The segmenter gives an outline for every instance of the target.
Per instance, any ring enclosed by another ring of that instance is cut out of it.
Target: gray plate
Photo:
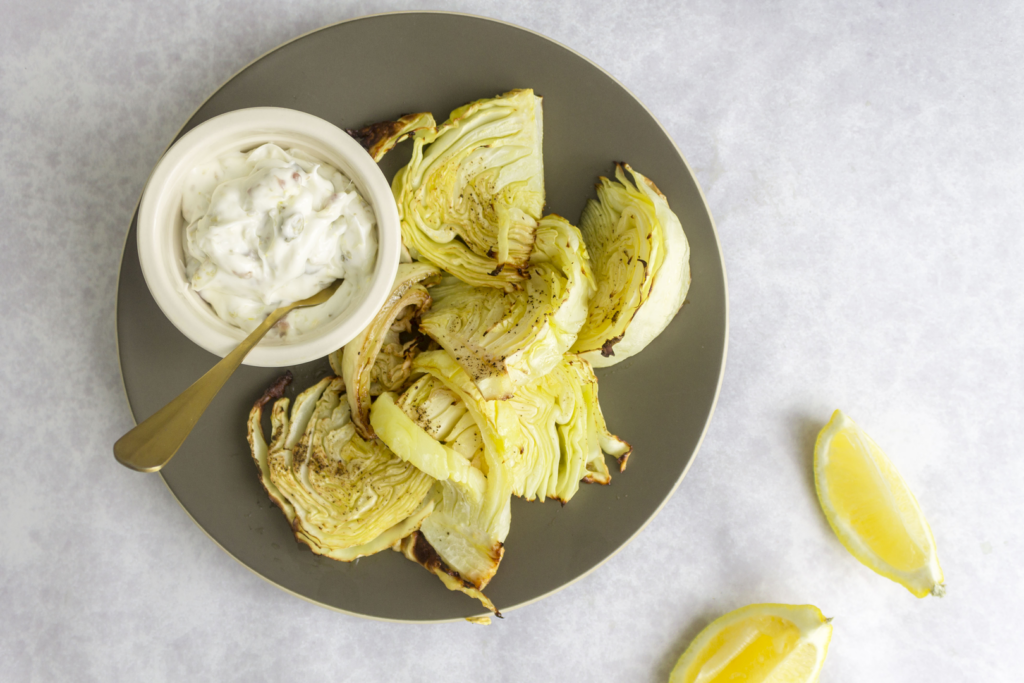
[[[416,111],[431,111],[439,121],[460,104],[528,86],[544,97],[544,147],[549,211],[577,221],[599,175],[613,173],[613,160],[624,160],[657,183],[682,221],[691,245],[692,285],[687,303],[668,329],[641,354],[599,373],[601,403],[611,430],[635,446],[628,472],[613,475],[611,486],[583,485],[570,504],[514,502],[504,561],[486,592],[502,611],[533,601],[582,577],[620,549],[656,514],[678,485],[695,454],[710,419],[721,383],[727,339],[727,301],[722,257],[713,222],[696,180],[673,142],[648,111],[620,84],[585,58],[538,34],[496,21],[462,15],[415,12],[366,17],[327,27],[275,49],[232,78],[196,112],[181,133],[222,112],[253,106],[292,107],[318,116],[346,129]],[[348,564],[318,557],[296,544],[284,517],[262,491],[246,443],[245,422],[252,403],[282,370],[243,366],[225,387],[162,476],[185,510],[227,552],[275,585],[325,606],[368,617],[410,621],[451,620],[481,613],[480,605],[466,596],[451,592],[422,568],[389,551]],[[124,383],[134,417],[143,420],[182,391],[218,360],[186,339],[164,317],[149,294],[139,267],[134,220],[126,240],[118,288],[117,331]],[[295,367],[291,396],[330,372],[325,360]],[[409,159],[409,142],[386,156],[381,166],[389,179]]]

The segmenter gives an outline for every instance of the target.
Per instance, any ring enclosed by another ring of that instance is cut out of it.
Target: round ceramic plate
[[[715,229],[702,193],[681,154],[656,120],[622,85],[585,58],[536,33],[492,20],[455,14],[414,12],[371,16],[329,26],[281,46],[244,69],[210,97],[183,128],[182,133],[213,116],[239,108],[264,105],[304,110],[348,130],[415,111],[431,111],[440,122],[457,106],[517,88],[532,88],[544,98],[544,154],[548,210],[577,222],[599,176],[613,173],[613,161],[625,161],[657,183],[682,221],[691,246],[692,285],[685,306],[663,334],[639,355],[597,373],[602,407],[610,429],[635,447],[626,473],[614,472],[610,486],[583,485],[569,505],[514,500],[504,562],[485,592],[503,612],[536,600],[582,577],[619,550],[648,523],[676,489],[695,454],[711,418],[723,372],[727,339],[727,302],[723,262]],[[183,507],[209,536],[239,561],[279,587],[325,606],[366,617],[408,621],[443,621],[481,614],[480,604],[464,595],[448,591],[436,577],[391,550],[347,564],[316,556],[297,544],[285,519],[262,490],[246,441],[246,418],[252,404],[283,370],[242,366],[223,389],[162,476]],[[162,315],[147,289],[139,267],[134,221],[126,239],[118,289],[117,333],[124,384],[135,419],[145,419],[214,365],[217,358],[190,342]],[[295,367],[291,396],[330,372],[326,359]],[[387,155],[380,165],[389,180],[410,157],[408,141]],[[623,592],[641,588],[623,584]]]

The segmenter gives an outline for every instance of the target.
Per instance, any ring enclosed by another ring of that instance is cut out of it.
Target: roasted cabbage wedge
[[[553,215],[543,218],[538,226],[536,244],[522,289],[509,292],[487,287],[475,287],[449,275],[430,291],[434,304],[422,314],[419,328],[455,357],[473,379],[485,399],[509,399],[517,387],[550,373],[573,344],[587,317],[587,302],[596,286],[590,270],[588,255],[579,230],[563,218]]]
[[[424,541],[437,555],[441,562],[428,562],[430,554],[424,551],[413,553],[414,547],[403,547],[406,556],[419,562],[441,579],[449,589],[461,591],[480,600],[488,609],[496,610],[481,592],[496,572],[504,553],[503,542],[509,530],[511,489],[508,475],[493,449],[484,448],[487,474],[451,447],[433,438],[405,410],[416,414],[416,407],[407,403],[405,409],[396,403],[394,394],[388,392],[375,399],[371,412],[371,421],[379,437],[401,457],[439,481],[440,501],[420,529]],[[416,382],[409,391],[422,391],[424,386]]]
[[[512,289],[523,280],[535,239],[535,231],[545,203],[542,152],[542,100],[530,90],[514,90],[500,96],[473,102],[453,111],[446,122],[434,130],[420,130],[415,133],[411,161],[395,175],[392,185],[401,218],[403,240],[415,259],[428,261],[472,285]]]
[[[678,217],[671,211],[665,197],[651,181],[625,164],[617,164],[614,181],[602,177],[597,188],[597,200],[590,200],[585,207],[580,224],[597,284],[597,292],[590,298],[588,317],[572,349],[596,367],[613,365],[639,352],[664,330],[683,304],[690,284],[689,246]]]
[[[414,383],[396,402],[403,412],[434,439],[455,451],[467,460],[472,467],[486,475],[489,470],[481,431],[460,397],[435,376],[427,374]],[[435,520],[440,526],[436,529],[428,528],[424,534],[419,532],[403,541],[401,548],[406,557],[418,562],[441,579],[450,590],[459,590],[473,597],[500,616],[493,604],[474,584],[452,569],[427,539],[427,534],[434,539],[441,538],[442,551],[449,555],[447,525],[465,526],[465,522],[448,513],[444,519],[440,517]],[[471,564],[498,563],[503,555],[503,547],[499,550],[494,542],[503,543],[504,535],[494,539],[485,534],[481,538],[479,530],[471,527],[459,532],[458,539],[468,537],[485,553],[481,560],[472,560]],[[454,489],[447,491],[443,499],[456,507],[462,504],[465,494],[456,483]],[[461,478],[457,475],[452,477],[453,482]]]
[[[416,340],[402,341],[400,335],[404,332],[410,332],[413,319],[431,304],[431,297],[424,285],[437,281],[441,274],[437,268],[425,263],[404,263],[399,265],[394,285],[388,298],[371,323],[349,343],[329,356],[331,366],[335,373],[342,376],[348,389],[347,395],[353,424],[362,438],[371,439],[375,436],[369,421],[369,413],[372,397],[386,391],[399,391],[409,377],[412,360],[419,350]]]
[[[375,123],[360,129],[345,131],[351,136],[369,152],[374,161],[378,162],[396,145],[420,130],[434,131],[436,127],[436,123],[431,113],[416,113],[402,116],[398,120]]]
[[[414,371],[426,373],[397,399],[387,392],[376,399],[371,410],[371,422],[377,435],[398,455],[438,480],[442,495],[440,501],[421,529],[424,538],[459,580],[482,591],[496,571],[504,552],[503,542],[509,530],[512,480],[504,457],[520,445],[514,438],[521,436],[516,415],[506,402],[480,400],[478,391],[456,362],[443,350],[422,353],[414,363]]]
[[[343,395],[344,383],[339,377],[328,377],[298,395],[289,414],[289,399],[280,397],[290,375],[270,389],[252,408],[248,422],[248,439],[263,487],[287,518],[298,541],[308,546],[314,553],[347,562],[394,546],[418,529],[440,498],[432,489],[434,478],[396,456],[382,442],[365,440],[356,434],[350,418],[350,409]],[[272,436],[268,446],[261,427],[263,405],[276,398],[271,414]]]
[[[631,446],[608,431],[598,400],[596,377],[586,360],[567,353],[562,361],[547,375],[518,389],[508,402],[517,413],[521,429],[525,436],[525,450],[514,456],[512,465],[514,492],[528,500],[554,498],[566,504],[577,492],[580,481],[603,484],[610,484],[611,477],[604,458],[604,452],[616,458],[623,470],[631,450]]]

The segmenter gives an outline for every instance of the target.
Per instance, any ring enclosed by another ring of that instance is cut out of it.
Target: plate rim
[[[552,43],[583,60],[624,90],[647,113],[669,141],[693,180],[710,222],[722,275],[724,310],[724,338],[717,381],[709,412],[690,458],[670,490],[656,508],[632,534],[608,555],[587,570],[570,580],[546,592],[516,604],[502,607],[503,614],[534,604],[577,583],[602,567],[636,539],[661,512],[673,497],[692,466],[704,442],[718,406],[727,362],[730,335],[728,275],[718,229],[703,189],[687,159],[663,124],[636,94],[611,73],[583,54],[553,38],[532,29],[500,19],[468,13],[444,10],[398,10],[357,16],[327,24],[298,35],[264,52],[233,73],[199,103],[178,129],[158,158],[162,157],[180,136],[182,131],[209,100],[247,69],[272,53],[312,34],[344,24],[387,16],[414,14],[447,15],[481,20],[499,24],[528,33]],[[174,493],[163,474],[158,472],[161,481],[173,499],[198,528],[225,553],[243,567],[264,581],[287,593],[319,607],[350,616],[380,622],[410,624],[437,624],[462,622],[468,619],[463,617],[440,619],[403,619],[375,616],[347,610],[321,602],[292,590],[255,570],[224,547],[197,521]],[[139,424],[127,393],[117,330],[120,278],[132,225],[135,221],[143,193],[155,168],[155,163],[140,192],[126,229],[118,265],[118,288],[115,294],[113,323],[116,356],[122,391],[133,424]],[[484,610],[475,616],[493,616],[491,612]]]

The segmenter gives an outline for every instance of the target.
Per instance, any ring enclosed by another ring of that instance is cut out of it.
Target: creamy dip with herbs
[[[299,335],[345,313],[350,306],[358,302],[374,270],[377,246],[375,214],[350,180],[338,170],[296,149],[286,151],[273,144],[266,144],[251,151],[231,153],[191,170],[183,186],[182,213],[187,226],[182,236],[188,285],[210,304],[221,319],[248,332],[256,328],[275,308],[312,296],[338,278],[344,282],[328,303],[292,311],[269,334],[285,338]]]

